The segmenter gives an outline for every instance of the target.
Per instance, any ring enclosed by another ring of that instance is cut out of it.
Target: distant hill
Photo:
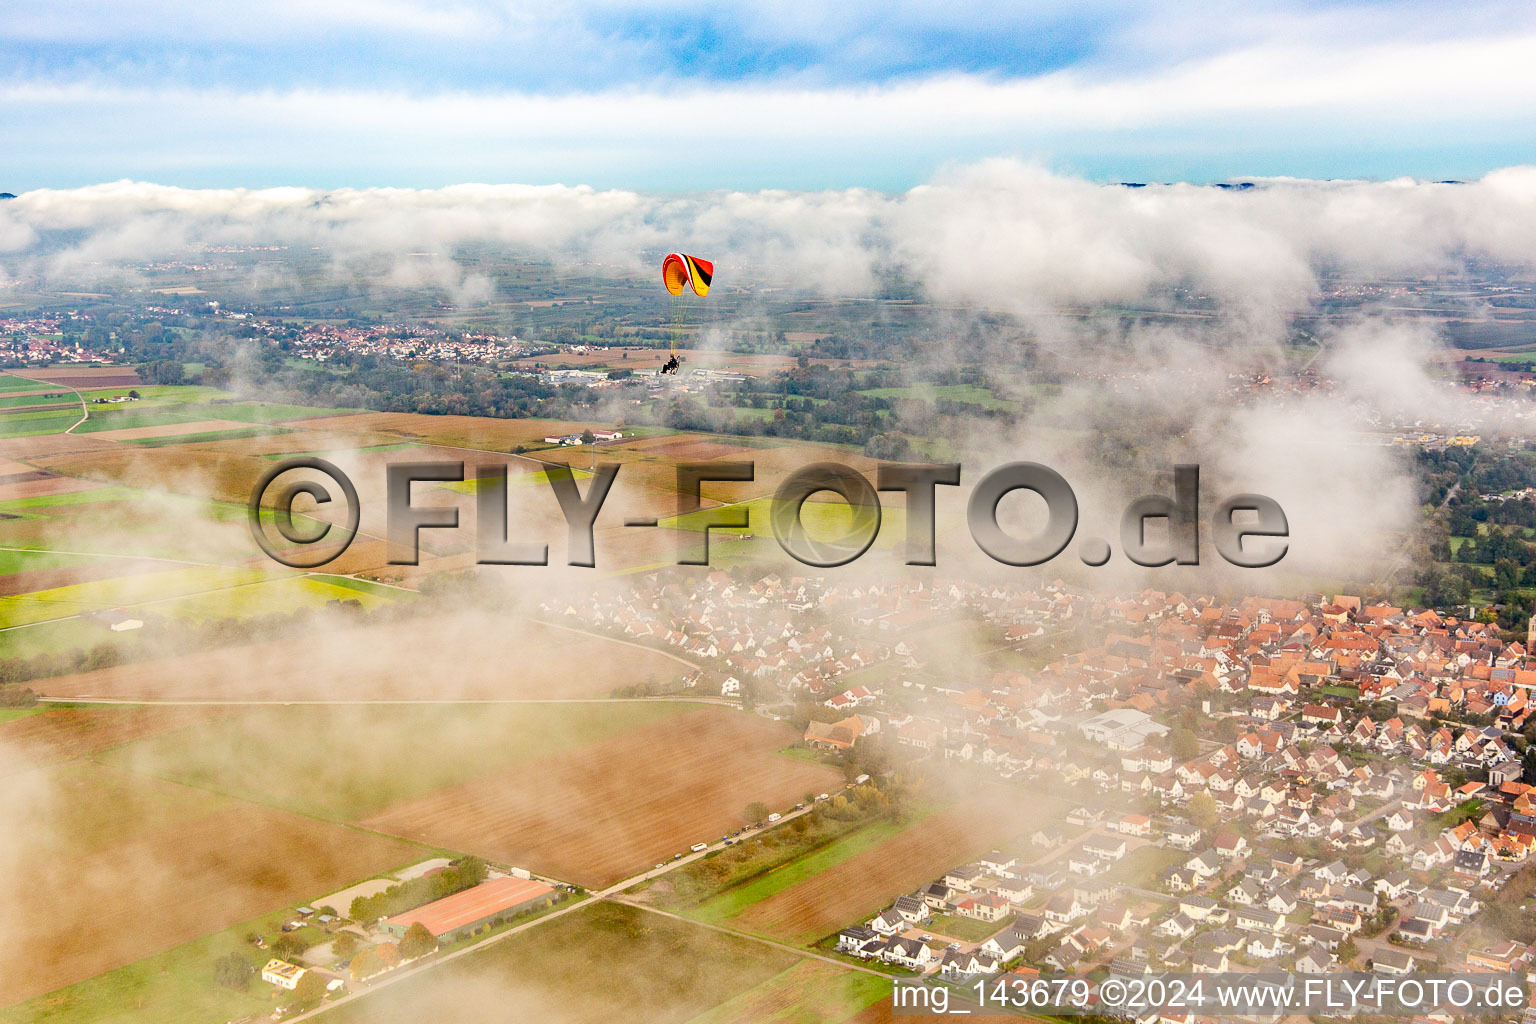
[[[0,193],[0,200],[11,199],[17,198],[15,194],[7,192],[2,192],[4,193]]]

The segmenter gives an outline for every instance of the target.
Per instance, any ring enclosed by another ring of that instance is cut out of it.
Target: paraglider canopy
[[[691,286],[696,295],[703,297],[708,294],[713,274],[713,266],[711,262],[680,253],[671,253],[664,258],[662,270],[663,283],[669,293],[674,296],[680,296],[685,288]]]

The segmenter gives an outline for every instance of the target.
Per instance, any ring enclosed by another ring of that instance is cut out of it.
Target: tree
[[[769,807],[763,801],[755,801],[748,804],[745,810],[745,815],[748,820],[754,822],[763,821],[771,812]]]
[[[456,865],[459,883],[462,888],[469,888],[482,883],[487,877],[487,866],[483,859],[473,856],[467,856],[459,861]]]
[[[1181,727],[1173,731],[1171,739],[1171,750],[1174,756],[1180,760],[1188,760],[1196,756],[1199,752],[1199,744],[1197,735],[1193,730]]]
[[[401,959],[399,948],[395,943],[386,941],[373,948],[384,967],[395,967]]]
[[[419,921],[412,924],[399,943],[399,951],[402,958],[407,960],[418,958],[436,950],[439,942],[424,925]]]
[[[581,443],[585,445],[590,445],[595,443],[596,439],[589,427],[583,430],[581,437]]]
[[[287,960],[295,958],[307,948],[304,943],[291,933],[283,933],[274,940],[272,946],[272,952],[277,958]]]
[[[326,995],[328,980],[314,971],[308,970],[300,977],[294,992],[295,1001],[300,1005],[311,1005],[317,1003]]]
[[[370,947],[363,950],[354,957],[350,966],[350,973],[353,981],[361,981],[378,973],[384,969],[384,964],[375,949]]]
[[[355,952],[362,941],[356,933],[344,930],[335,934],[332,943],[332,949],[335,956],[340,959],[348,958]]]
[[[1219,808],[1213,797],[1205,793],[1199,793],[1190,799],[1186,807],[1192,822],[1203,829],[1208,829],[1214,826],[1219,819]]]
[[[237,952],[232,952],[214,961],[214,979],[217,984],[226,988],[243,991],[247,988],[251,979],[255,974],[255,968],[244,956]]]

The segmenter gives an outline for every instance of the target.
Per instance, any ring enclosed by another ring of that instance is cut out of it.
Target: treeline
[[[10,686],[31,680],[109,668],[124,664],[229,646],[236,646],[303,635],[327,628],[363,622],[388,622],[415,614],[418,609],[406,603],[383,603],[370,610],[355,600],[332,601],[322,608],[300,608],[291,612],[205,621],[165,620],[153,638],[133,636],[23,657],[0,658],[0,696],[11,691]]]
[[[1496,622],[1510,639],[1524,639],[1525,624],[1532,612],[1532,600],[1527,591],[1536,587],[1536,545],[1526,538],[1526,531],[1536,527],[1536,503],[1527,498],[1488,501],[1483,495],[1505,494],[1536,486],[1536,457],[1524,452],[1492,452],[1480,446],[1420,450],[1415,456],[1419,497],[1432,510],[1425,523],[1426,545],[1414,580],[1423,590],[1425,603],[1438,608],[1454,608],[1472,603],[1478,591],[1491,592],[1492,601],[1478,612],[1483,621]]]
[[[485,861],[471,855],[436,873],[402,882],[374,895],[354,898],[346,915],[355,922],[366,923],[400,914],[480,884],[488,876]]]

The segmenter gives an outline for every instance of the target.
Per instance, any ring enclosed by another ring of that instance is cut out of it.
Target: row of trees
[[[478,857],[469,856],[437,873],[399,883],[375,895],[356,897],[350,906],[348,915],[352,920],[365,923],[396,915],[477,885],[485,880],[487,872],[486,863]]]

